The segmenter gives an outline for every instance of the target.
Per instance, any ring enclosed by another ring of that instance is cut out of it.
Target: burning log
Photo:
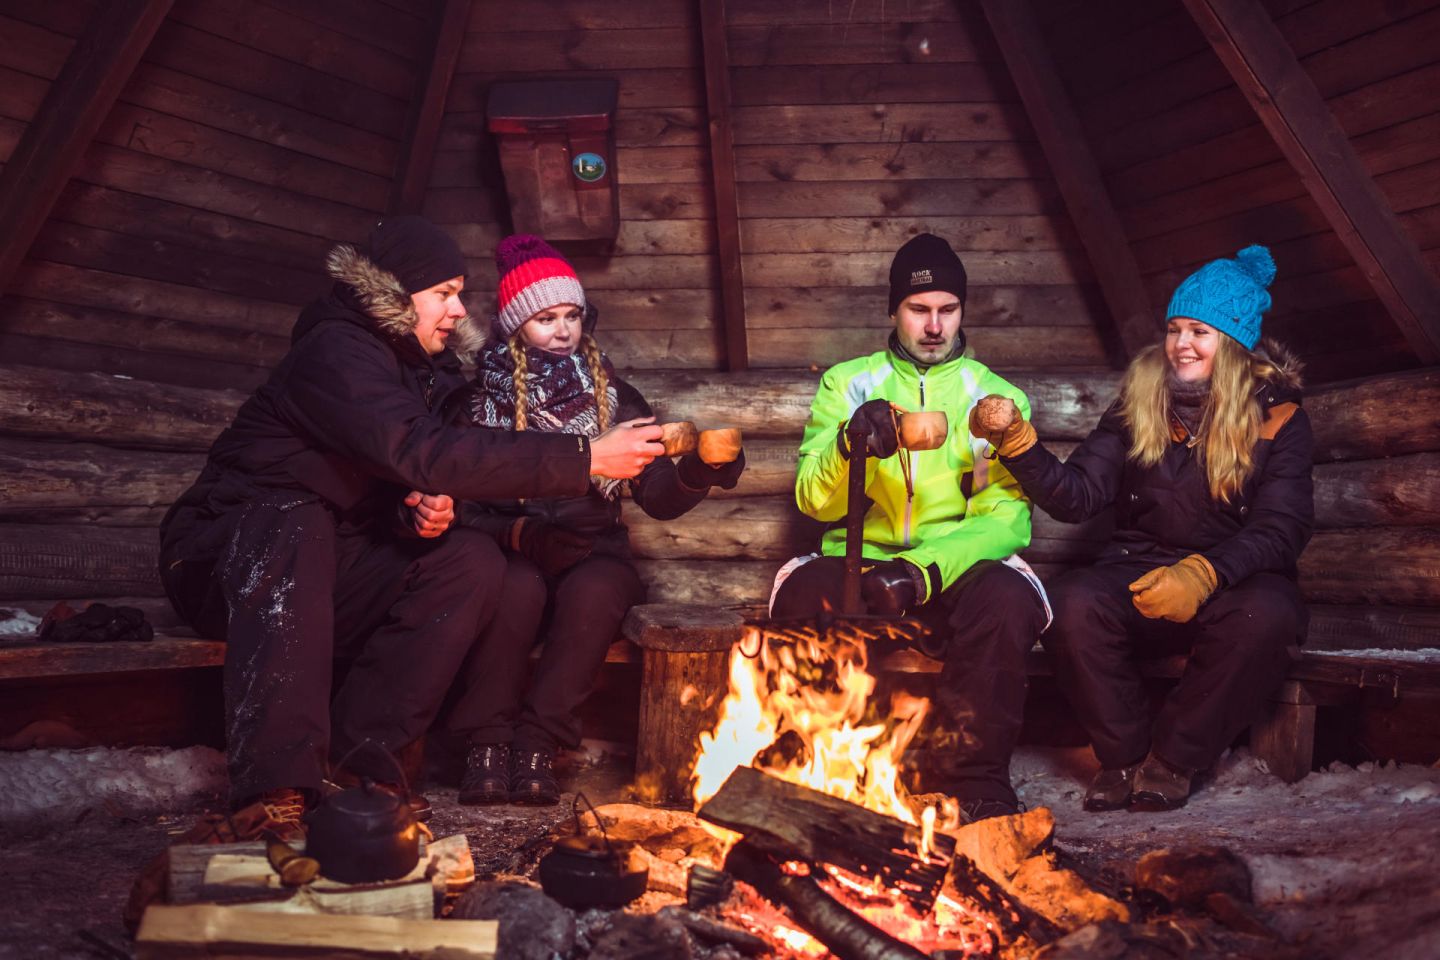
[[[926,954],[907,945],[855,914],[824,891],[812,876],[789,873],[747,839],[736,845],[726,859],[726,870],[752,886],[765,897],[790,909],[797,921],[804,926],[840,960],[927,960]]]
[[[935,849],[928,857],[920,855],[921,829],[802,786],[791,784],[749,767],[737,768],[717,793],[698,810],[700,818],[744,834],[750,847],[770,854],[780,861],[799,859],[815,863],[826,863],[862,876],[879,877],[884,886],[896,890],[923,914],[929,912],[942,885],[953,854],[954,839],[939,833],[934,838]]]

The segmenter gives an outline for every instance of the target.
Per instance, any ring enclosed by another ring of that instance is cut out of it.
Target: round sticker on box
[[[577,178],[587,183],[597,182],[605,176],[607,168],[604,158],[595,153],[585,152],[576,155],[572,162],[572,171]]]

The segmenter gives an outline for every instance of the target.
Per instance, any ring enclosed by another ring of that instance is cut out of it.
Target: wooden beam
[[[1096,275],[1127,358],[1159,338],[1161,325],[1149,302],[1137,264],[1065,88],[1046,52],[1046,44],[1028,0],[982,0],[982,5],[1010,73]]]
[[[418,66],[415,93],[412,100],[405,141],[397,164],[388,207],[389,213],[419,213],[423,206],[451,82],[460,57],[472,0],[436,0],[432,45],[423,51],[424,59]]]
[[[1263,6],[1250,0],[1184,0],[1189,12],[1290,163],[1423,364],[1440,363],[1440,282],[1402,227],[1313,82]]]
[[[722,328],[726,368],[730,371],[746,370],[749,365],[744,302],[745,286],[741,253],[730,87],[730,67],[726,33],[725,0],[699,0],[708,120],[712,187],[714,195],[721,287],[720,291]]]
[[[15,272],[96,133],[170,9],[174,0],[115,0],[100,4],[0,175],[0,294],[9,289]]]

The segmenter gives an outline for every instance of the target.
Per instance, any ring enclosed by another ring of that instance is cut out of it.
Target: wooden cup
[[[732,462],[738,457],[742,442],[742,432],[735,428],[721,428],[701,431],[698,438],[698,450],[701,460],[710,466],[715,467]]]
[[[698,439],[697,429],[694,423],[689,421],[678,421],[661,425],[662,435],[660,441],[664,447],[666,456],[671,457],[687,454],[696,450]]]
[[[907,449],[914,451],[939,449],[944,443],[948,433],[948,421],[945,412],[941,411],[918,411],[899,415],[899,434],[900,444]]]

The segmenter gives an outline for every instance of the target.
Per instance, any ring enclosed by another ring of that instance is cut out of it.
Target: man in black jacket
[[[492,537],[456,526],[452,499],[576,496],[588,489],[590,475],[631,478],[663,450],[654,424],[623,423],[593,440],[566,434],[517,433],[451,425],[445,403],[465,383],[449,340],[466,331],[463,255],[450,237],[421,217],[395,217],[379,222],[363,251],[340,245],[327,258],[334,289],[301,312],[288,353],[213,444],[201,476],[169,511],[162,525],[161,574],[175,609],[203,635],[226,639],[225,712],[232,799],[237,806],[261,798],[283,819],[315,799],[335,759],[355,773],[393,782],[396,770],[379,750],[355,748],[369,738],[393,753],[424,733],[476,640],[488,630],[503,631],[506,564]],[[351,663],[331,698],[332,661]]]

